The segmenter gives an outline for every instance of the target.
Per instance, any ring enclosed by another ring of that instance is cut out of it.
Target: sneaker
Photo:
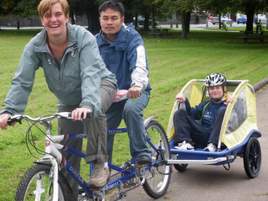
[[[183,141],[184,142],[177,144],[179,145],[174,147],[177,149],[182,150],[191,150],[195,148],[189,143],[185,141]]]
[[[103,163],[95,163],[94,166],[94,171],[92,175],[90,177],[89,181],[89,185],[96,188],[100,188],[104,186],[105,186],[109,177],[110,173],[109,169],[106,166],[105,168]]]
[[[215,152],[216,150],[216,146],[212,143],[210,143],[207,145],[208,146],[203,149],[210,152]]]

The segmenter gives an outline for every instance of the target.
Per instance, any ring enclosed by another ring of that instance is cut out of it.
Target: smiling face
[[[102,31],[109,40],[113,40],[117,33],[119,32],[124,21],[124,16],[121,15],[119,11],[116,11],[110,8],[108,8],[100,13],[100,21],[101,29]]]
[[[49,10],[47,10],[41,18],[41,22],[44,27],[46,30],[49,38],[55,38],[63,36],[66,36],[67,28],[66,30],[66,25],[69,20],[68,21],[68,16],[66,16],[60,3],[55,3],[55,4],[51,6]]]
[[[224,94],[223,86],[219,85],[221,86],[212,86],[208,87],[208,89],[209,97],[214,100],[221,100],[223,98]]]

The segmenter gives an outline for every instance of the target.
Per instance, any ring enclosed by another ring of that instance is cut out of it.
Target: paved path
[[[167,194],[156,201],[268,201],[268,122],[268,86],[257,93],[257,110],[258,126],[264,136],[260,140],[262,151],[262,165],[260,175],[254,179],[248,179],[244,171],[242,158],[237,158],[231,165],[231,170],[227,171],[221,166],[190,166],[185,173],[179,173],[174,170],[172,176],[172,181],[169,187]],[[125,200],[132,201],[151,201],[153,199],[146,195],[144,191],[140,188],[128,194]]]

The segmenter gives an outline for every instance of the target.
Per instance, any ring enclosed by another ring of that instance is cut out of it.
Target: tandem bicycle
[[[107,183],[104,187],[97,189],[92,189],[79,173],[75,172],[70,162],[65,160],[63,152],[65,151],[78,157],[85,158],[86,154],[83,151],[77,150],[61,143],[67,135],[53,135],[52,130],[52,121],[60,118],[71,119],[70,112],[60,112],[52,115],[33,118],[27,115],[13,115],[9,120],[9,124],[16,122],[27,121],[29,124],[25,137],[28,150],[31,152],[31,146],[43,154],[41,158],[34,162],[33,166],[24,174],[18,186],[15,198],[16,201],[74,201],[72,190],[69,186],[66,178],[62,172],[62,169],[77,182],[82,193],[79,196],[79,201],[112,201],[121,200],[126,196],[127,192],[140,186],[142,186],[146,193],[153,198],[159,198],[165,194],[169,186],[171,175],[171,166],[166,163],[170,156],[169,144],[164,130],[160,124],[152,117],[146,119],[144,123],[146,130],[145,134],[147,145],[150,149],[152,153],[152,163],[144,167],[138,172],[133,159],[130,159],[119,166],[109,163],[109,167],[111,171],[111,175]],[[34,127],[38,128],[44,136],[45,143],[45,147],[43,151],[37,148],[34,142],[34,132],[32,131]],[[108,133],[123,133],[127,132],[127,128],[120,128],[109,130]],[[69,134],[68,139],[84,138],[87,134]],[[94,165],[89,163],[89,170],[92,171]]]

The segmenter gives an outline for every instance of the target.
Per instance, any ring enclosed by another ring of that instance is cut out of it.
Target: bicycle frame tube
[[[64,147],[60,143],[63,139],[63,135],[56,136],[52,136],[49,129],[47,131],[46,144],[46,148],[45,150],[47,154],[42,158],[41,162],[46,162],[44,163],[50,162],[52,166],[53,176],[53,201],[58,201],[58,177],[59,165],[62,161],[62,154],[59,150]],[[109,163],[109,167],[117,173],[114,174],[121,174],[120,177],[110,180],[104,188],[103,190],[107,191],[111,189],[116,187],[120,188],[120,185],[126,183],[132,179],[136,177],[136,171],[134,166],[130,166],[128,170]],[[67,174],[71,176],[82,188],[88,196],[93,196],[93,193],[86,181],[84,181],[80,174],[76,172],[70,162],[66,161],[64,164],[64,168],[66,169]],[[80,150],[79,150],[74,147],[70,146],[65,146],[64,152],[70,155],[74,155],[81,158],[85,158],[87,155]],[[110,129],[107,134],[112,134],[125,133],[127,132],[127,128],[119,128],[115,129]],[[79,138],[83,138],[87,135],[83,134],[68,134],[67,139],[70,140],[74,140]],[[90,163],[90,170],[93,170],[93,167]],[[156,151],[157,148],[153,146]],[[145,139],[148,140],[150,144],[149,139]]]
[[[49,173],[53,175],[53,200],[51,201],[58,201],[58,189],[59,191],[58,184],[59,186],[58,181],[59,167],[57,159],[51,155],[49,154],[45,154],[41,159],[37,161],[37,163],[46,164],[50,164],[51,166],[50,170],[51,172]]]
[[[64,136],[53,136],[49,135],[46,140],[49,141],[48,146],[46,152],[52,154],[47,157],[52,157],[53,174],[54,178],[53,183],[53,192],[55,193],[53,196],[53,201],[57,201],[58,197],[58,165],[62,159],[62,155],[60,151],[62,145],[56,142],[61,142]],[[125,169],[109,163],[109,167],[117,173],[114,174],[120,174],[120,177],[114,178],[116,179],[111,179],[103,189],[103,190],[107,191],[114,188],[121,188],[121,184],[122,185],[128,182],[132,179],[136,177],[136,172],[135,167],[130,165],[129,169]],[[80,174],[76,172],[70,162],[66,161],[64,167],[68,175],[69,175],[81,186],[84,191],[89,197],[93,196],[93,193],[86,181],[84,181]],[[70,155],[74,155],[81,158],[85,158],[87,155],[80,150],[79,150],[74,147],[70,146],[65,146],[64,152]],[[118,134],[127,132],[127,128],[118,128],[116,129],[112,129],[108,130],[108,134]],[[69,140],[73,140],[86,137],[86,134],[68,134],[67,139]],[[145,138],[157,152],[157,148],[153,145],[148,137]],[[94,167],[90,162],[90,170],[92,171]],[[51,156],[51,155],[55,156],[56,159]]]
[[[114,170],[119,174],[122,174],[122,176],[113,180],[110,181],[104,188],[104,190],[108,190],[113,188],[116,187],[120,186],[120,185],[125,183],[136,176],[135,168],[133,167],[129,168],[131,169],[126,170],[120,167],[116,166],[112,164],[109,164],[109,167]],[[66,170],[68,175],[69,175],[82,187],[84,191],[88,196],[92,196],[92,192],[90,188],[87,183],[83,179],[80,175],[80,174],[76,172],[70,162],[67,161],[65,165],[64,166]],[[82,152],[78,150],[71,147],[67,147],[65,151],[69,153],[70,154],[76,155],[77,157],[84,158],[86,155]],[[90,168],[92,171],[92,167],[90,163]]]
[[[68,162],[64,166],[66,170],[68,175],[69,175],[81,186],[88,196],[92,196],[92,192],[89,187],[87,183],[88,182],[85,182],[81,176],[75,171],[72,165]]]
[[[58,173],[59,169],[58,168],[58,164],[56,160],[54,159],[52,159],[51,162],[52,162],[53,172],[53,201],[58,201],[58,188],[59,190],[58,185],[59,185],[58,182]]]
[[[63,148],[63,145],[59,144],[63,139],[64,137],[63,135],[55,136],[50,135],[50,129],[48,128],[46,133],[47,133],[45,140],[45,152],[46,154],[43,158],[42,156],[41,162],[48,162],[51,164],[51,168],[53,176],[53,201],[58,201],[58,194],[59,186],[58,182],[59,166],[62,160],[62,155],[59,150]]]
[[[109,167],[117,172],[117,173],[114,174],[121,174],[121,176],[120,177],[109,181],[105,187],[104,186],[104,190],[108,190],[114,188],[114,187],[118,187],[122,184],[126,183],[127,182],[131,179],[136,177],[136,172],[135,167],[131,167],[127,170],[125,169],[109,163]],[[66,170],[68,175],[69,175],[82,187],[84,191],[88,196],[92,196],[93,194],[90,188],[80,175],[80,174],[76,172],[70,162],[67,161],[64,166]],[[65,147],[64,153],[65,152],[71,155],[74,155],[81,158],[85,158],[86,154],[79,150],[73,147]],[[110,129],[107,134],[112,134],[125,133],[127,132],[127,128],[119,128],[115,129]],[[79,138],[85,137],[85,135],[83,134],[68,134],[68,138],[72,140]],[[94,170],[92,164],[88,164],[90,165],[90,170]]]
[[[107,189],[110,189],[119,185],[119,184],[123,184],[136,176],[136,172],[134,167],[131,167],[128,169],[127,170],[123,168],[117,166],[109,163],[109,167],[113,170],[114,170],[120,174],[122,175],[122,176],[116,179],[110,181],[107,186]]]
[[[127,128],[118,128],[114,129],[109,129],[108,131],[108,135],[116,134],[123,133],[127,133],[127,131],[128,133]]]
[[[60,151],[63,147],[64,146],[59,143],[61,140],[62,142],[63,137],[64,137],[63,135],[55,136],[47,135],[45,139],[45,153],[49,154],[55,157],[59,164],[61,163],[62,159],[62,155]]]
[[[83,189],[87,194],[89,196],[93,195],[89,188],[87,182],[86,183],[80,175],[80,174],[75,171],[73,167],[69,161],[67,161],[64,163],[64,167],[66,170],[67,174],[71,176]],[[75,148],[75,147],[70,146],[66,146],[65,148],[64,146],[64,153],[68,154],[69,155],[73,155],[80,158],[85,158],[87,155],[80,150]],[[66,138],[69,140],[74,140],[84,138],[86,137],[86,135],[82,133],[78,134],[67,134]]]

